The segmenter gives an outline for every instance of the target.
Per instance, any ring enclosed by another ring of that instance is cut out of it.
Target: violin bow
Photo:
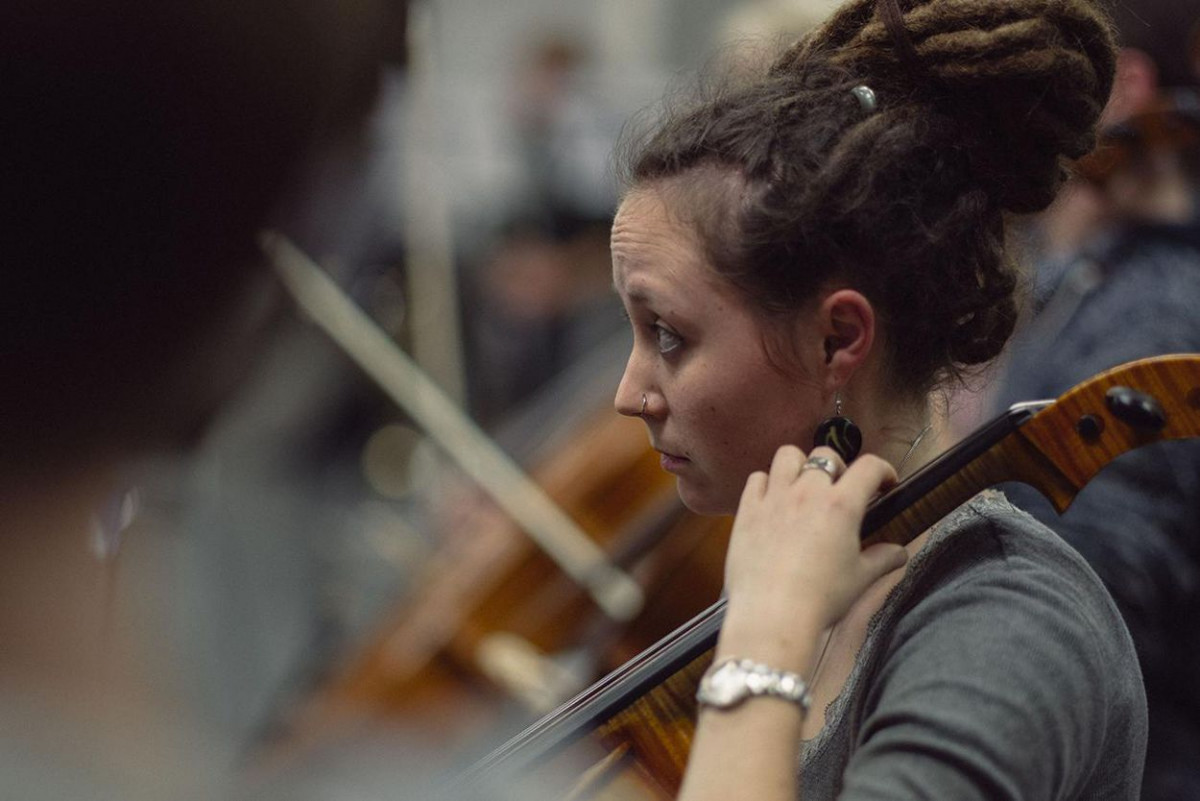
[[[521,527],[525,533],[557,566],[590,594],[599,609],[613,620],[624,622],[633,619],[646,601],[640,584],[623,570],[616,566],[576,521],[569,516],[418,367],[338,286],[314,261],[288,238],[277,232],[263,232],[259,242],[293,301],[393,400]]]
[[[1153,357],[1120,365],[1084,381],[1055,400],[1019,403],[957,444],[872,503],[861,527],[864,544],[883,541],[906,544],[985,487],[1016,480],[1038,489],[1061,515],[1085,484],[1117,456],[1152,443],[1200,437],[1200,353]],[[700,677],[709,664],[725,611],[723,599],[633,659],[505,743],[460,776],[455,786],[472,785],[494,775],[516,776],[549,759],[567,745],[591,734],[603,739],[622,738],[622,752],[595,773],[604,773],[636,751],[639,760],[654,767],[654,778],[668,794],[677,792],[690,749],[696,710],[694,695]]]

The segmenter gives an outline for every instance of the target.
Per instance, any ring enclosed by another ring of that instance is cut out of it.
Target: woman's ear
[[[818,308],[816,321],[823,341],[826,389],[831,391],[841,388],[868,358],[874,344],[876,332],[876,317],[872,304],[858,291],[851,289],[838,289],[824,298]]]

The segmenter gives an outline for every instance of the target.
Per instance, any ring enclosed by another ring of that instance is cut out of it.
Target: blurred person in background
[[[615,206],[616,188],[610,165],[610,152],[624,120],[610,105],[596,86],[593,73],[596,66],[586,46],[578,37],[547,32],[527,46],[511,90],[510,113],[515,127],[516,143],[524,173],[525,195],[534,202],[581,219],[608,220]]]
[[[493,428],[520,413],[556,377],[617,336],[626,335],[618,306],[612,293],[606,222],[578,216],[565,207],[542,206],[514,215],[500,226],[479,265],[470,270],[464,284],[464,335],[467,343],[470,411],[482,426]]]
[[[1103,143],[1036,228],[1033,245],[1041,263],[1034,279],[1033,316],[1014,342],[998,397],[1001,407],[1017,401],[1053,397],[1088,376],[1128,360],[1168,353],[1200,351],[1200,92],[1200,7],[1192,0],[1131,0],[1112,7],[1121,45],[1114,90],[1105,114]],[[1143,797],[1149,801],[1200,797],[1200,642],[1200,445],[1182,442],[1145,448],[1120,458],[1092,481],[1060,519],[1037,494],[1017,486],[1009,494],[1071,542],[1100,574],[1117,601],[1134,637],[1146,683],[1150,728]]]
[[[597,86],[595,61],[580,35],[545,30],[523,45],[506,102],[519,174],[503,210],[499,209],[479,252],[464,259],[462,271],[462,324],[468,376],[468,406],[473,417],[492,431],[521,414],[551,380],[623,331],[608,272],[607,230],[616,202],[616,187],[609,158],[624,120]]]
[[[731,70],[743,69],[747,71],[767,67],[781,44],[793,41],[813,29],[826,19],[839,4],[834,0],[746,0],[732,6],[719,20],[715,28],[715,41],[721,57]]]
[[[246,372],[280,305],[257,238],[321,134],[356,122],[373,93],[374,74],[360,37],[372,31],[377,7],[370,1],[336,4],[314,0],[182,0],[171,2],[66,0],[32,3],[14,0],[0,7],[0,103],[5,121],[0,128],[0,304],[0,363],[4,378],[0,403],[0,797],[25,799],[206,797],[221,787],[186,703],[174,695],[150,621],[162,600],[138,597],[135,620],[110,620],[114,553],[138,503],[131,487],[141,461],[189,448]]]

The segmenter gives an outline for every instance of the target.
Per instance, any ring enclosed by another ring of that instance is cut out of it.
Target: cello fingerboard
[[[644,771],[671,799],[677,795],[692,744],[697,710],[696,689],[703,674],[713,661],[713,650],[703,653],[678,672],[670,676],[652,693],[646,694],[621,711],[597,729],[596,736],[609,749],[626,749],[640,770]]]

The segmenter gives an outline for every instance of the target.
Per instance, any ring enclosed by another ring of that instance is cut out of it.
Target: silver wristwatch
[[[750,660],[733,658],[711,666],[701,680],[696,697],[699,704],[725,710],[737,705],[749,697],[763,695],[781,698],[796,703],[806,715],[811,705],[811,699],[807,685],[798,674],[778,670]]]

